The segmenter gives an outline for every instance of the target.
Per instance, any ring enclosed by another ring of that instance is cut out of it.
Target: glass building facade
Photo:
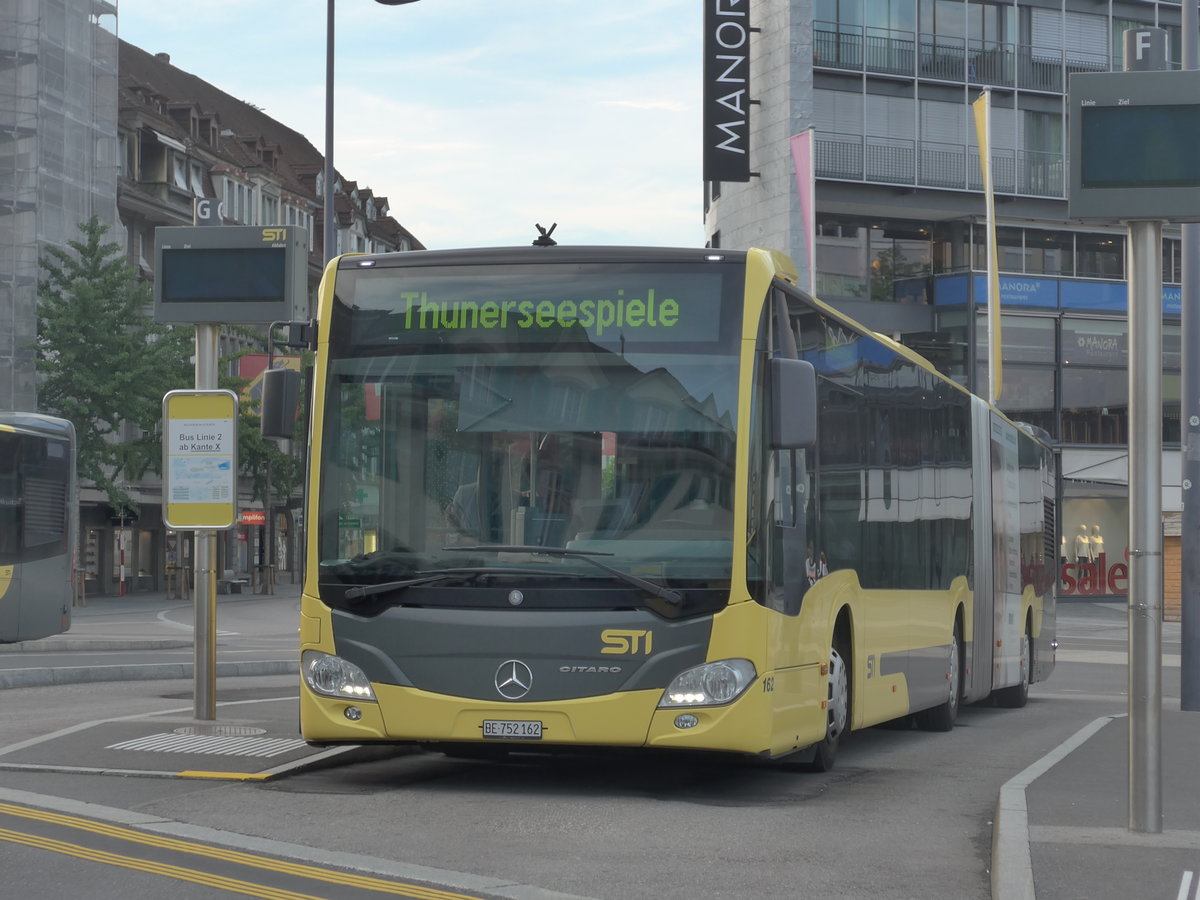
[[[820,0],[782,3],[752,0],[751,95],[751,182],[705,185],[706,229],[713,247],[777,246],[801,260],[810,241],[815,248],[815,288],[819,298],[922,352],[947,374],[979,393],[987,393],[985,205],[972,102],[990,88],[992,112],[990,160],[994,183],[1001,287],[1003,384],[998,405],[1013,417],[1044,428],[1059,448],[1063,478],[1063,593],[1123,593],[1127,522],[1128,356],[1126,231],[1088,227],[1068,219],[1067,86],[1072,73],[1121,71],[1124,31],[1151,26],[1167,30],[1175,68],[1179,61],[1179,3],[1065,0],[1050,7],[1025,0]],[[1169,521],[1179,510],[1181,256],[1177,231],[1167,227],[1163,250],[1163,509]],[[788,141],[812,129],[812,172],[795,170]],[[807,221],[800,208],[797,179],[815,181],[815,215]]]

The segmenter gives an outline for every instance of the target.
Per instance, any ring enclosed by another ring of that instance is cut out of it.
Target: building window
[[[1064,367],[1062,372],[1063,442],[1078,444],[1128,444],[1128,375],[1125,369],[1109,369],[1078,367]]]
[[[1125,241],[1123,236],[1115,234],[1081,234],[1077,237],[1076,274],[1080,277],[1103,278],[1121,280],[1125,278]]]
[[[1026,273],[1030,274],[1069,277],[1074,274],[1074,234],[1070,232],[1057,232],[1030,230],[1025,234],[1025,255]]]
[[[190,170],[191,180],[190,179],[191,190],[194,196],[201,197],[205,196],[203,181],[204,181],[204,171],[202,166],[197,163],[193,163]]]
[[[190,190],[188,181],[187,166],[186,158],[177,154],[172,154],[172,168],[173,182],[174,186],[186,191]]]
[[[1006,359],[1002,368],[1001,378],[1002,392],[997,405],[1014,420],[1027,423],[1043,429],[1052,436],[1058,433],[1055,412],[1055,368],[1012,364]],[[988,377],[988,366],[984,363],[978,366],[978,393],[987,393]]]

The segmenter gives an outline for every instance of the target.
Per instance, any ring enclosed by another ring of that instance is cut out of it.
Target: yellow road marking
[[[93,833],[162,849],[204,857],[312,880],[407,896],[421,900],[479,900],[474,896],[390,881],[281,860],[275,860],[238,851],[204,845],[67,815],[4,803],[0,803],[0,813]],[[27,844],[26,835],[0,830],[0,839]],[[286,894],[287,898],[298,898],[306,895]],[[64,843],[63,847],[77,847]],[[129,859],[115,855],[115,859]],[[18,835],[18,840],[7,835]],[[184,873],[192,870],[180,869]]]
[[[121,855],[66,842],[0,828],[0,840],[72,856],[82,859],[139,871],[213,887],[266,900],[322,900],[314,895],[303,894],[201,872],[196,870]]]

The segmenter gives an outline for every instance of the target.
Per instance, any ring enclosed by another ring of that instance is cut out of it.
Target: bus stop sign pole
[[[1142,220],[1129,223],[1129,468],[1129,510],[1130,583],[1128,603],[1129,830],[1157,834],[1162,832],[1162,688],[1161,655],[1163,607],[1162,448],[1162,220]],[[1159,29],[1128,30],[1124,38],[1124,71],[1165,69],[1167,65],[1167,36]]]
[[[217,572],[216,531],[209,529],[195,531],[194,647],[194,717],[198,720],[216,720],[216,600]],[[197,390],[216,390],[218,383],[217,369],[219,357],[219,326],[214,324],[196,324],[195,329],[195,385]]]

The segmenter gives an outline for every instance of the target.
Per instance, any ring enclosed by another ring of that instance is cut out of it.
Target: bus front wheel
[[[849,728],[850,716],[850,674],[848,664],[849,654],[844,637],[837,635],[830,650],[826,711],[827,715],[826,732],[824,739],[813,746],[813,757],[806,767],[809,771],[822,772],[830,770],[833,766],[843,737]]]

